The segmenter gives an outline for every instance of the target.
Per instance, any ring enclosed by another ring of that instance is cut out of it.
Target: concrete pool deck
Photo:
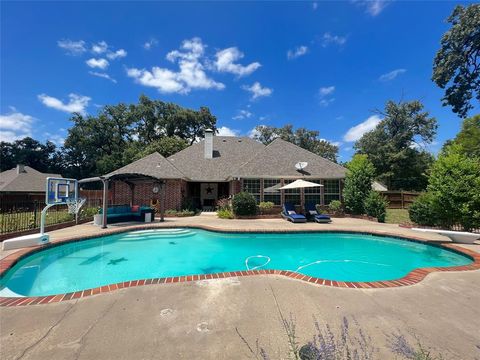
[[[0,349],[2,359],[48,359],[57,358],[148,359],[152,358],[173,359],[244,359],[253,357],[235,329],[255,348],[256,339],[273,359],[287,357],[288,345],[276,305],[276,300],[283,314],[295,316],[300,345],[310,340],[315,332],[313,316],[321,323],[327,322],[337,330],[343,316],[356,319],[364,331],[368,332],[379,349],[379,358],[394,358],[386,347],[386,335],[400,332],[408,337],[417,336],[425,346],[433,347],[447,358],[458,359],[471,359],[480,356],[480,306],[480,270],[459,272],[433,272],[417,285],[386,289],[355,289],[320,286],[276,275],[245,277],[185,282],[120,289],[107,294],[43,305],[0,308]],[[333,224],[293,224],[277,219],[247,220],[221,220],[212,215],[203,215],[191,218],[170,218],[165,222],[154,226],[171,226],[202,225],[223,230],[338,230],[371,232],[409,236],[438,241],[447,241],[445,237],[428,235],[391,225],[350,218],[334,219]],[[76,236],[97,235],[106,232],[90,223],[51,232],[53,242]],[[461,246],[480,253],[480,244]],[[111,227],[112,231],[129,228],[125,224]],[[10,251],[1,253],[2,257],[10,255]]]

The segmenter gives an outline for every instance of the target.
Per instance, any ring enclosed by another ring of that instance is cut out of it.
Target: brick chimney
[[[209,129],[205,129],[204,140],[204,155],[205,159],[212,159],[213,157],[213,130]]]
[[[16,169],[17,174],[23,173],[27,172],[25,170],[25,166],[22,164],[17,164]]]

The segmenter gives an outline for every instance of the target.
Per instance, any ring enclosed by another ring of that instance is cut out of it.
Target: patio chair
[[[317,222],[318,223],[329,223],[332,221],[330,217],[330,216],[324,214],[320,214],[316,208],[316,205],[313,203],[306,203],[305,206],[305,213],[308,219],[308,220]]]
[[[305,223],[307,220],[305,216],[300,214],[296,213],[294,205],[290,203],[286,203],[283,205],[283,209],[281,214],[284,219],[293,223]]]

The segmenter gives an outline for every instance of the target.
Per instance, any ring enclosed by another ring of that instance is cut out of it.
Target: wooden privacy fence
[[[384,191],[380,193],[386,198],[389,203],[389,208],[396,209],[408,209],[409,207],[415,200],[420,194],[419,192],[399,191]]]

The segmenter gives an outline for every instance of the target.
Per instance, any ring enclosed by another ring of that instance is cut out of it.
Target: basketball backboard
[[[46,187],[46,205],[53,205],[66,204],[72,201],[76,201],[78,197],[78,181],[75,179],[60,178],[56,178],[48,177]]]

